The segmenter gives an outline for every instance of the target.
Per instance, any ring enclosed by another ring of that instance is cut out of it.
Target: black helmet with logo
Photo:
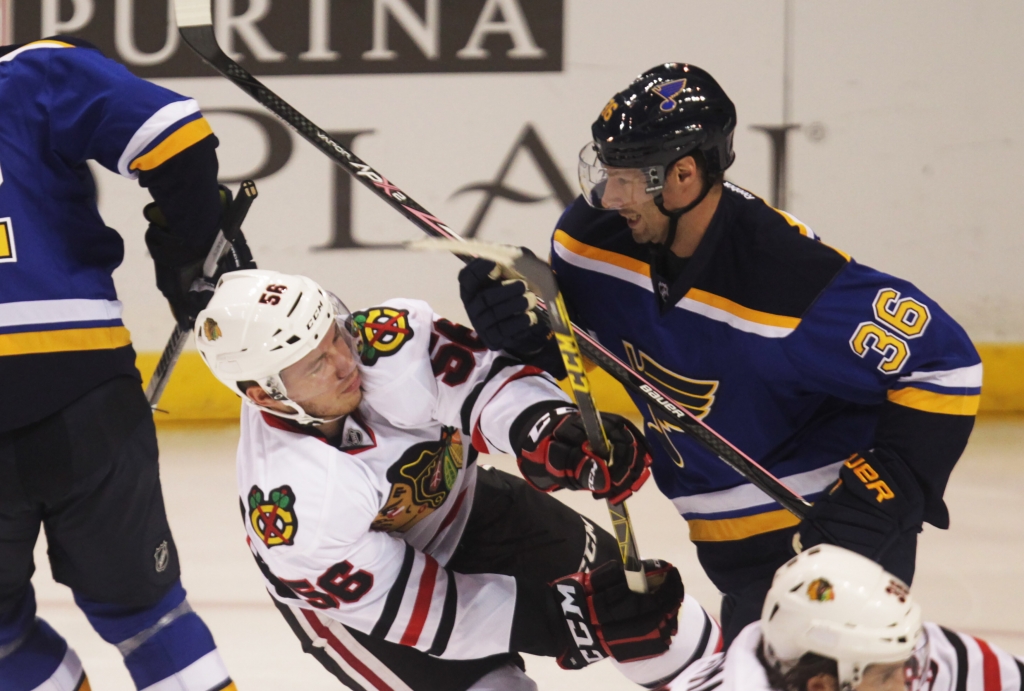
[[[679,159],[696,151],[703,152],[709,174],[719,174],[731,165],[735,157],[732,147],[732,138],[736,123],[736,111],[732,102],[712,76],[698,67],[682,63],[666,63],[642,73],[630,86],[613,97],[592,126],[592,135],[599,159],[607,166],[630,168],[657,166],[666,168]]]

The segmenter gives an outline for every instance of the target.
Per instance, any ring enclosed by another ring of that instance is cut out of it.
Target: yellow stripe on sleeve
[[[203,117],[186,124],[178,129],[147,153],[134,159],[128,168],[134,170],[148,171],[155,168],[187,148],[213,134],[212,128]]]
[[[980,395],[960,395],[942,394],[922,389],[909,387],[901,389],[888,391],[887,396],[888,400],[899,405],[927,412],[953,415],[972,416],[977,414],[980,402]]]
[[[787,510],[782,509],[760,514],[736,518],[712,520],[702,519],[692,519],[688,521],[691,541],[698,542],[721,542],[741,540],[749,537],[798,525],[801,520]]]
[[[131,344],[129,331],[123,326],[84,328],[37,332],[6,334],[0,335],[0,356],[111,349],[123,347]]]
[[[650,278],[650,268],[648,264],[630,257],[588,245],[573,238],[564,231],[556,230],[553,240],[574,254],[616,266],[642,275]]]
[[[691,288],[684,297],[729,313],[746,321],[764,325],[792,329],[796,329],[802,321],[798,318],[776,315],[747,308],[723,297],[695,288]]]

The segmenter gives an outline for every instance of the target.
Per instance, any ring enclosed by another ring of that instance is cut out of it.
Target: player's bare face
[[[308,414],[323,418],[336,418],[350,413],[356,409],[362,399],[361,381],[356,358],[336,323],[331,331],[316,348],[296,363],[282,371],[281,377],[290,398],[303,407]]]
[[[646,179],[639,170],[622,168],[607,168],[607,179],[601,200],[603,206],[608,209],[614,209],[626,220],[634,240],[639,243],[662,242],[668,234],[668,218],[662,214],[653,200],[653,196],[645,191]]]

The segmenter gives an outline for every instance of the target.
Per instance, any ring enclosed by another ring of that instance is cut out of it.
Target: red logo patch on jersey
[[[248,498],[250,523],[255,533],[268,548],[293,544],[298,525],[297,517],[294,512],[295,496],[290,486],[285,485],[275,489],[265,498],[263,491],[254,485],[250,491]]]

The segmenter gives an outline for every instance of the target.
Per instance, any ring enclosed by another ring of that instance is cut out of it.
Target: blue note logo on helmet
[[[660,195],[667,171],[680,158],[700,152],[703,156],[708,175],[718,176],[734,162],[732,142],[736,121],[735,106],[714,78],[699,67],[683,63],[664,63],[643,73],[628,87],[613,96],[591,127],[592,140],[580,154],[580,180],[585,198],[598,208],[617,208],[601,200],[610,169],[633,169],[640,174],[632,184],[633,197],[617,206],[624,206]]]
[[[660,110],[664,112],[670,112],[676,109],[678,103],[675,97],[685,90],[687,80],[686,78],[659,84],[652,90],[665,100],[660,104]]]

